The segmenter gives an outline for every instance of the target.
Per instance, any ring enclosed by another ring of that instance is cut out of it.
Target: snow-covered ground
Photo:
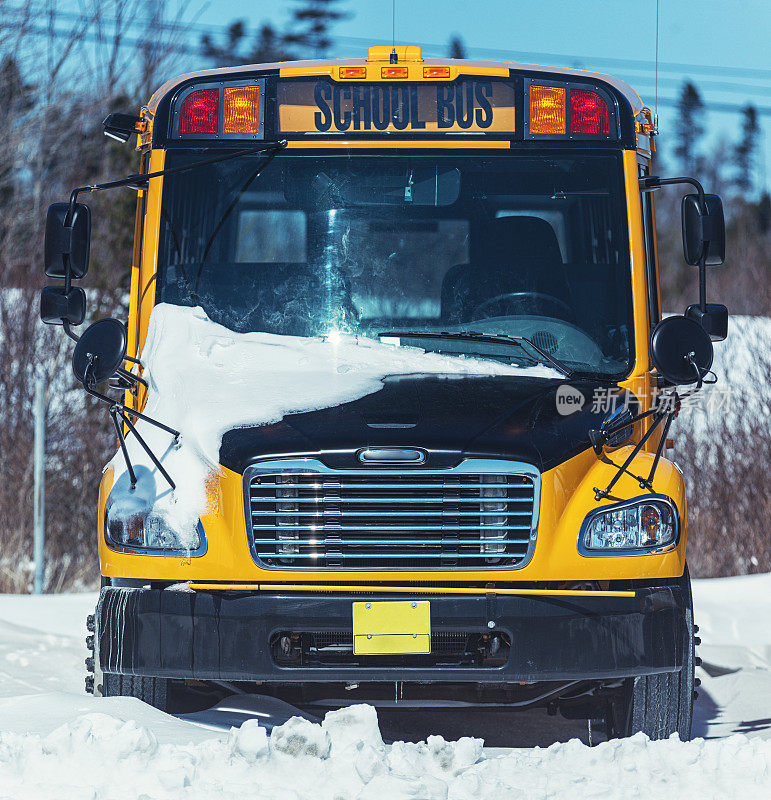
[[[482,740],[469,737],[450,742],[438,735],[384,746],[374,709],[360,706],[328,714],[321,726],[296,718],[268,732],[252,717],[239,728],[216,730],[189,720],[173,718],[130,698],[95,699],[83,693],[84,620],[95,604],[94,594],[37,597],[0,595],[0,798],[48,798],[102,800],[125,798],[226,798],[278,800],[397,800],[543,798],[634,800],[676,797],[680,800],[771,797],[771,574],[694,582],[696,620],[700,627],[701,685],[694,726],[695,742],[649,742],[643,735],[590,748],[578,738],[563,740],[582,731],[557,719],[550,730],[545,712],[490,716],[489,731],[496,744],[510,735],[509,748],[484,749]],[[407,712],[397,727],[404,739],[419,738],[432,728],[450,738],[443,715]],[[484,713],[468,713],[469,729],[477,733]],[[540,747],[528,747],[531,727],[538,726]],[[463,715],[454,712],[454,731],[463,731]],[[394,737],[383,717],[383,736]]]

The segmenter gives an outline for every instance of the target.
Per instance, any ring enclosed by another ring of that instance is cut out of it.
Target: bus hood
[[[230,430],[223,436],[220,451],[220,464],[238,473],[262,458],[301,454],[313,455],[332,468],[362,468],[357,453],[364,448],[407,447],[424,449],[428,455],[423,465],[428,468],[446,468],[457,464],[460,458],[483,455],[523,461],[544,471],[590,447],[588,430],[599,427],[607,413],[608,384],[589,381],[564,381],[515,376],[470,376],[456,377],[411,375],[387,377],[381,390],[352,402],[312,412],[287,415],[279,423]]]

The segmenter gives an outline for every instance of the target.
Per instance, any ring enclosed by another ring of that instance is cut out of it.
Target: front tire
[[[128,696],[135,697],[148,704],[164,712],[168,711],[169,680],[164,678],[113,674],[103,674],[103,696]]]
[[[686,656],[683,668],[676,672],[639,676],[625,681],[622,698],[609,709],[609,721],[613,736],[628,737],[640,732],[644,733],[651,739],[665,739],[677,732],[681,740],[686,741],[691,738],[695,679],[694,628],[691,586],[687,566],[681,582],[686,601],[684,647]]]

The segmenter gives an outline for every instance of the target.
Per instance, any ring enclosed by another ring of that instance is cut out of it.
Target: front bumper
[[[375,656],[357,665],[284,666],[277,663],[269,643],[280,631],[351,631],[353,600],[395,600],[402,596],[373,594],[362,597],[349,594],[180,591],[103,587],[97,609],[99,662],[103,672],[176,678],[283,683],[352,681],[484,682],[488,684],[566,680],[608,679],[675,671],[685,664],[689,645],[686,622],[686,598],[678,585],[641,589],[632,596],[554,596],[421,594],[418,598],[430,600],[432,632],[503,633],[512,644],[505,664],[497,666],[461,666],[415,665],[417,657],[405,656],[390,664]]]

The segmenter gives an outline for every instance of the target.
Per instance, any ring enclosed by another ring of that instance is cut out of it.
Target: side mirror
[[[76,344],[73,354],[73,370],[76,378],[88,388],[100,383],[113,376],[123,363],[126,355],[127,335],[125,325],[112,317],[94,322],[85,330]]]
[[[700,206],[698,194],[687,194],[682,201],[682,225],[684,256],[686,263],[693,266],[699,266],[703,257],[705,266],[720,266],[725,260],[725,223],[721,197],[713,194],[705,194],[706,214]]]
[[[701,308],[700,304],[693,304],[688,306],[685,312],[685,316],[697,322],[706,332],[712,341],[722,341],[727,338],[728,330],[728,320],[729,316],[727,307],[721,304],[705,303],[705,309]]]
[[[41,291],[40,314],[43,323],[61,325],[65,323],[74,326],[80,325],[84,321],[86,308],[86,296],[83,288],[72,288],[67,292],[64,287],[56,286],[46,286]]]
[[[657,324],[651,336],[651,354],[654,365],[660,374],[674,385],[700,383],[712,366],[713,356],[713,346],[709,335],[699,323],[685,316],[672,316],[664,319]]]
[[[107,116],[103,122],[103,130],[105,135],[123,143],[127,142],[132,134],[141,134],[143,127],[143,121],[141,117],[135,115],[120,113],[112,113]]]
[[[72,218],[67,225],[67,218],[70,207],[68,203],[53,203],[48,210],[46,224],[44,254],[45,274],[50,277],[65,278],[69,269],[70,277],[76,279],[84,278],[88,271],[90,249],[91,219],[89,206],[76,202]]]

